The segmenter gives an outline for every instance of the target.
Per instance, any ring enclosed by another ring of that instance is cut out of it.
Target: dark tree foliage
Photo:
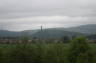
[[[90,48],[87,42],[86,38],[82,37],[78,37],[80,38],[77,38],[71,41],[69,52],[68,58],[69,62],[70,63],[77,63],[78,61],[81,62],[79,61],[83,62],[86,60],[87,63],[88,63],[87,60],[88,62],[87,55],[88,57],[87,52],[88,52]],[[83,59],[86,58],[85,60]],[[81,60],[79,60],[79,59],[80,59]]]
[[[1,48],[0,51],[0,63],[3,63],[4,59],[3,61],[3,52]]]
[[[71,38],[69,36],[66,36],[62,37],[63,44],[64,43],[69,43]]]
[[[21,40],[24,42],[20,43],[14,44],[9,44],[1,45],[0,43],[0,63],[96,63],[96,52],[95,48],[96,48],[95,46],[92,50],[89,44],[88,45],[87,41],[85,37],[80,37],[73,40],[72,40],[70,44],[68,43],[66,44],[62,43],[58,42],[60,43],[55,43],[53,41],[49,41],[54,43],[43,43],[41,40],[42,43],[30,43],[28,42],[28,38],[25,37]],[[40,40],[36,41],[39,42],[39,41]],[[93,47],[92,44],[91,46]]]

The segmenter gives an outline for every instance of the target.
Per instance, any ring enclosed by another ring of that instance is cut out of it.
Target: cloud
[[[66,27],[73,26],[84,24],[92,24],[94,23],[95,25],[96,21],[95,23],[96,17],[96,0],[0,0],[0,25],[2,30],[2,28],[10,30],[16,30],[14,29],[19,30],[29,29],[33,28],[31,29],[39,28],[34,26],[39,26],[44,25],[46,27],[58,27],[56,26],[61,27],[61,26]]]
[[[5,21],[5,19],[1,21],[0,22],[2,25],[1,24],[2,28],[4,25],[4,28],[11,30],[18,31],[26,29],[39,29],[41,25],[45,27],[44,28],[59,27],[67,27],[80,25],[85,24],[90,24],[88,23],[92,24],[96,24],[95,19],[96,21],[96,17],[78,17],[64,16],[37,16],[33,17],[20,18],[16,19],[18,18],[12,19],[6,19]]]
[[[14,18],[19,17],[23,17],[38,16],[45,16],[56,15],[71,16],[92,16],[96,15],[96,3],[95,3],[96,1],[94,0],[1,0],[0,5],[0,10],[1,8],[0,12],[1,16],[0,17],[3,18],[12,18],[10,17]]]

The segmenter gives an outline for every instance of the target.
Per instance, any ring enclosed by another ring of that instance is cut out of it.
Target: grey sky
[[[0,0],[0,29],[5,29],[17,31],[29,29],[36,29],[40,27],[42,24],[45,28],[52,27],[67,27],[80,25],[85,24],[96,24],[96,0]]]

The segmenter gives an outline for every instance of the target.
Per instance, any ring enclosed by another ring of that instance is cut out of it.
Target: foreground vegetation
[[[71,42],[67,44],[66,42],[66,44],[62,43],[48,43],[50,44],[46,43],[48,44],[44,43],[27,43],[27,40],[24,40],[24,43],[20,44],[1,44],[0,47],[0,63],[96,63],[96,46],[93,44],[88,44],[86,38],[80,37],[75,39],[71,41],[69,41]]]

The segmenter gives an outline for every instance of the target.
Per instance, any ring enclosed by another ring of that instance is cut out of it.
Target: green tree
[[[86,52],[90,49],[86,39],[85,37],[79,37],[71,41],[71,42],[69,50],[68,59],[69,63],[77,63],[77,59],[79,55],[81,57],[80,53],[81,54],[83,54],[88,53]]]
[[[61,40],[64,42],[62,43],[69,43],[70,42],[70,38],[68,36],[64,36]]]
[[[79,57],[78,55],[76,63],[95,63],[93,57],[94,59],[93,54],[93,52],[92,54],[89,50],[88,52],[79,54]]]
[[[3,63],[3,51],[0,47],[0,63]]]

